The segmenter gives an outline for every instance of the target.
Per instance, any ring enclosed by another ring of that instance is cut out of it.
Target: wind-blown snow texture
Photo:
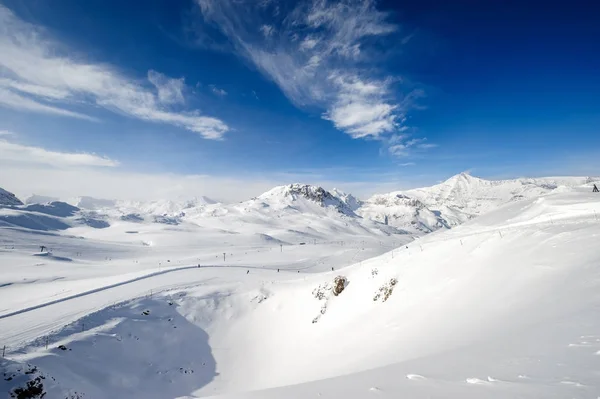
[[[363,203],[338,191],[297,184],[278,187],[254,199],[237,204],[155,202],[151,205],[128,202],[87,200],[77,206],[56,202],[33,205],[7,204],[0,215],[0,295],[0,347],[7,346],[6,360],[0,363],[0,393],[41,383],[47,398],[190,398],[214,395],[231,399],[408,397],[481,398],[596,398],[600,379],[597,373],[600,350],[600,252],[596,251],[600,228],[600,195],[591,192],[591,178],[535,179],[490,182],[461,174],[435,187],[373,197]],[[384,215],[402,229],[369,220],[367,210],[374,219]],[[338,296],[333,292],[340,275],[345,282]],[[89,219],[108,224],[104,229],[90,227]]]

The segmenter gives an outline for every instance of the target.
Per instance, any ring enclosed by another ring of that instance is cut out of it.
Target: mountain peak
[[[301,199],[312,202],[324,208],[333,207],[340,213],[350,215],[354,214],[353,207],[343,199],[319,186],[299,183],[295,183],[287,185],[275,187],[259,196],[257,199],[271,203],[288,204],[288,205]]]
[[[288,185],[280,186],[275,187],[259,196],[262,199],[276,196],[291,197],[294,199],[298,196],[301,196],[307,199],[317,201],[317,202],[322,201],[326,198],[333,197],[333,195],[321,187],[307,184],[297,183],[293,183]]]
[[[17,198],[14,194],[8,191],[1,188],[0,189],[0,206],[16,206],[23,205],[23,202]]]
[[[469,182],[471,182],[475,180],[480,180],[477,178],[472,176],[469,171],[465,171],[460,173],[453,176],[446,180],[446,183],[452,183],[460,181]]]

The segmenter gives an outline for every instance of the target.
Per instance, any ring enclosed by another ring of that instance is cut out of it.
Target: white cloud
[[[0,130],[0,136],[10,136],[14,135],[14,133],[10,131],[6,130]]]
[[[393,105],[379,100],[388,96],[387,82],[371,80],[371,81],[361,79],[357,76],[341,75],[337,72],[332,74],[330,78],[338,89],[337,98],[324,117],[332,121],[338,129],[343,130],[355,138],[368,137],[378,138],[382,134],[392,132],[401,124],[397,122],[404,116],[397,112],[398,105]]]
[[[4,6],[0,6],[0,73],[3,77],[0,81],[0,105],[20,110],[87,119],[94,119],[64,108],[74,102],[97,105],[126,116],[152,122],[172,124],[197,133],[208,139],[220,139],[229,129],[225,123],[218,119],[200,115],[198,111],[174,111],[171,106],[184,103],[183,91],[185,87],[183,79],[173,79],[152,70],[148,71],[147,82],[138,82],[126,77],[109,65],[89,63],[82,61],[80,56],[65,55],[64,47],[46,38],[50,36],[39,27],[23,22]],[[50,99],[53,103],[44,103]]]
[[[46,165],[54,167],[79,167],[83,166],[100,167],[114,167],[120,164],[116,161],[112,160],[108,158],[88,153],[72,153],[51,151],[43,148],[12,143],[4,140],[0,140],[0,164],[3,164],[3,169],[14,165],[18,166],[36,164]]]
[[[98,121],[97,119],[83,114],[44,104],[27,97],[18,94],[11,91],[0,88],[0,105],[9,108],[22,111],[27,111],[74,118],[83,119],[91,121]]]
[[[406,120],[406,113],[411,109],[416,96],[410,92],[400,95],[395,86],[401,79],[381,73],[382,59],[378,57],[373,43],[400,30],[399,26],[388,22],[389,15],[376,9],[374,0],[311,0],[299,3],[289,13],[284,13],[271,2],[266,2],[258,11],[253,0],[196,0],[206,23],[217,25],[233,44],[236,52],[253,63],[259,71],[275,83],[294,104],[300,107],[320,107],[323,111],[323,118],[329,120],[340,130],[355,138],[369,138],[382,139],[386,136],[402,130]],[[262,35],[256,32],[256,26],[260,26]],[[277,35],[265,34],[277,30]]]
[[[310,50],[316,47],[319,42],[319,38],[305,37],[300,44],[299,47],[302,50]]]
[[[264,24],[260,28],[261,33],[266,37],[268,37],[272,36],[275,31],[274,27],[273,26]]]
[[[41,97],[52,99],[64,99],[70,96],[68,91],[26,83],[20,82],[14,80],[8,79],[0,79],[0,87],[17,90],[17,91]]]
[[[218,96],[223,97],[227,95],[229,93],[223,89],[219,88],[214,85],[209,85],[210,88],[213,93]]]
[[[437,145],[432,143],[427,143],[427,138],[409,138],[407,134],[392,135],[388,140],[388,150],[391,155],[400,158],[405,158],[411,155],[415,152],[423,151],[429,149],[437,147]]]
[[[148,73],[148,80],[155,86],[158,91],[158,99],[163,104],[169,104],[184,103],[183,90],[185,86],[184,80],[183,78],[175,79],[170,78],[165,75],[155,71],[151,70]]]

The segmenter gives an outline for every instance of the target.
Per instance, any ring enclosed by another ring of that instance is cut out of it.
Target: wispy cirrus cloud
[[[114,167],[120,165],[117,161],[90,153],[80,153],[60,152],[48,150],[40,147],[30,146],[14,143],[0,139],[0,163],[19,164],[47,165],[54,167],[80,167],[84,166],[91,167]]]
[[[399,134],[391,136],[388,140],[388,152],[395,157],[404,158],[409,156],[416,151],[421,152],[425,150],[437,147],[437,145],[432,143],[428,143],[426,138],[412,138],[406,134]]]
[[[186,87],[183,78],[174,79],[152,70],[148,72],[147,81],[140,81],[126,77],[110,65],[85,62],[65,49],[60,43],[53,42],[43,28],[22,21],[7,8],[0,4],[0,105],[18,110],[91,120],[97,120],[79,111],[85,105],[94,105],[130,117],[150,122],[171,124],[199,134],[206,139],[221,139],[229,129],[228,125],[219,119],[202,115],[196,110],[184,110],[183,106]],[[79,107],[77,112],[71,109],[75,104]]]
[[[214,94],[221,97],[227,96],[228,92],[221,88],[216,87],[216,86],[211,84],[209,87],[213,94]]]
[[[275,1],[262,1],[258,8],[253,0],[196,0],[205,23],[219,28],[232,44],[235,52],[251,62],[261,73],[274,82],[293,103],[300,107],[314,107],[323,110],[322,117],[332,122],[336,128],[355,138],[368,138],[386,141],[386,137],[403,130],[406,123],[406,115],[418,97],[423,96],[422,91],[398,88],[403,81],[401,77],[385,73],[380,66],[382,61],[376,50],[377,43],[401,32],[401,27],[389,21],[389,15],[377,9],[374,0],[343,0],[334,2],[326,0],[311,0],[295,4],[291,9],[284,9],[284,5]]]
[[[39,102],[10,90],[0,87],[0,106],[2,106],[16,110],[27,111],[52,115],[62,116],[93,121],[99,121],[95,118],[87,115],[61,108]]]
[[[184,78],[176,79],[170,78],[165,75],[150,69],[148,72],[148,81],[155,86],[157,90],[158,99],[160,103],[168,105],[169,104],[180,104],[184,103],[184,99],[183,92],[185,87]]]

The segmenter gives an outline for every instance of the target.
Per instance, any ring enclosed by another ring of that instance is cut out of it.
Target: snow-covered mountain
[[[0,392],[6,397],[31,387],[47,398],[199,398],[248,399],[317,398],[327,399],[400,398],[500,399],[509,398],[597,398],[600,379],[597,366],[600,349],[600,253],[596,248],[599,231],[600,196],[586,186],[529,199],[513,201],[457,227],[404,245],[374,237],[347,242],[310,242],[280,247],[280,240],[257,246],[238,223],[271,216],[270,228],[320,222],[327,228],[351,229],[356,218],[339,213],[335,206],[321,206],[316,190],[283,190],[243,204],[204,207],[230,212],[219,216],[186,215],[181,226],[136,225],[117,222],[107,230],[93,230],[94,238],[0,229],[0,342],[6,353],[0,361]],[[229,223],[231,230],[208,239],[184,221],[197,218],[199,223]],[[154,240],[155,246],[142,245],[131,236]],[[423,207],[413,200],[402,199],[407,207]],[[266,204],[259,212],[244,206]],[[2,208],[9,212],[26,212],[20,209]],[[39,251],[42,244],[53,251]]]
[[[117,201],[108,199],[101,199],[88,196],[82,196],[80,197],[72,198],[66,201],[67,202],[77,207],[82,209],[95,210],[105,208],[112,208],[116,205]]]
[[[321,187],[297,183],[276,187],[250,200],[232,204],[218,203],[206,197],[197,197],[189,199],[146,201],[129,201],[79,197],[70,199],[68,203],[53,201],[52,197],[34,196],[28,198],[26,207],[12,194],[4,190],[0,191],[0,204],[26,213],[19,216],[12,214],[3,216],[4,223],[22,223],[30,228],[39,224],[61,226],[61,230],[70,226],[85,225],[105,228],[112,224],[124,222],[145,223],[158,223],[168,225],[190,224],[218,229],[281,235],[278,239],[286,240],[289,236],[286,231],[296,231],[311,237],[322,237],[334,233],[405,234],[420,235],[457,226],[475,217],[510,203],[551,193],[571,190],[575,187],[589,184],[600,179],[588,177],[570,177],[528,178],[492,181],[461,173],[439,184],[429,187],[376,195],[363,202],[351,194],[335,189],[329,191]],[[48,216],[71,219],[61,220],[56,224],[43,218]]]
[[[443,227],[449,228],[448,223],[440,213],[432,210],[419,200],[402,193],[392,193],[373,196],[358,209],[357,213],[365,218],[375,220],[381,223],[402,228],[418,233],[428,233]]]
[[[407,190],[405,194],[418,199],[430,207],[437,208],[449,207],[458,210],[469,218],[488,212],[510,202],[537,197],[551,192],[559,188],[571,188],[585,184],[594,179],[588,177],[538,178],[539,179],[524,178],[508,180],[486,180],[472,176],[466,173],[462,173],[452,177],[443,183],[426,188]]]
[[[319,186],[295,183],[289,185],[276,187],[264,193],[251,201],[258,202],[273,209],[292,209],[300,211],[309,210],[314,210],[314,203],[324,209],[333,209],[342,214],[350,216],[355,216],[354,211],[345,201]]]
[[[363,202],[351,194],[342,191],[335,188],[330,191],[332,195],[336,197],[341,201],[347,205],[347,207],[354,211],[360,208],[363,204]]]
[[[60,201],[60,199],[55,197],[40,195],[36,194],[32,194],[32,195],[26,198],[24,202],[26,205],[35,204],[43,204],[53,202]]]
[[[298,183],[276,187],[248,201],[232,204],[220,204],[204,196],[185,200],[131,201],[99,199],[90,197],[73,198],[68,203],[56,201],[13,206],[5,212],[0,212],[0,225],[42,231],[61,231],[73,228],[69,233],[95,237],[94,231],[86,228],[103,229],[112,227],[116,235],[147,228],[171,231],[176,227],[202,235],[225,235],[224,240],[232,234],[241,234],[252,239],[257,243],[271,242],[292,243],[311,241],[347,241],[358,237],[389,237],[393,235],[403,235],[399,241],[411,240],[406,231],[358,216],[354,211],[360,202],[351,195],[337,191],[333,194],[321,187]]]
[[[0,189],[0,207],[5,206],[16,206],[23,205],[22,201],[17,198],[14,194],[1,188]]]
[[[585,185],[600,179],[591,177],[570,177],[524,178],[508,180],[485,180],[466,173],[460,173],[439,184],[428,187],[376,195],[365,201],[357,211],[359,215],[408,230],[425,233],[442,228],[449,228],[463,223],[477,216],[488,212],[515,201],[533,198],[555,192],[568,191],[575,187]]]

